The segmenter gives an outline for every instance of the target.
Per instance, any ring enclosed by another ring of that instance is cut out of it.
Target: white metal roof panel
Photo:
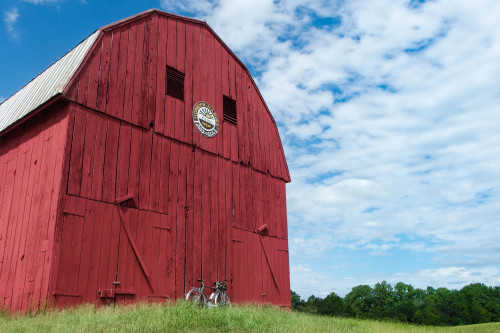
[[[63,92],[66,86],[80,65],[89,50],[99,35],[100,30],[98,30],[91,35],[44,71],[0,105],[0,133],[14,123],[30,113],[32,111],[58,94]]]

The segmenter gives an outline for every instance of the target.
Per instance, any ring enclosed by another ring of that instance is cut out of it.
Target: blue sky
[[[393,283],[401,281],[423,288],[427,286],[457,288],[475,282],[500,286],[500,33],[500,1],[437,0],[433,1],[363,0],[336,1],[260,0],[111,1],[25,0],[2,2],[2,23],[0,34],[0,101],[12,94],[99,27],[151,8],[156,8],[206,21],[250,69],[278,124],[292,179],[287,188],[291,275],[291,287],[305,298],[312,294],[323,297],[333,291],[344,296],[353,286],[386,281]]]

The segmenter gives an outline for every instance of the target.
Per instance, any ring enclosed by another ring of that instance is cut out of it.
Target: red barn
[[[182,298],[200,277],[210,284],[217,280],[229,280],[228,292],[233,302],[269,303],[290,307],[290,297],[285,185],[290,178],[276,124],[247,69],[205,22],[151,10],[98,30],[0,105],[0,304],[13,311],[24,311],[52,304],[67,306],[86,302],[103,303]]]

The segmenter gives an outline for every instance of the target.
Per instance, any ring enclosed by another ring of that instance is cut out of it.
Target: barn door
[[[114,298],[116,302],[128,302],[134,299],[158,299],[173,298],[174,294],[174,289],[175,225],[170,225],[166,214],[163,214],[126,207],[116,206],[120,220],[120,227],[118,249],[118,255],[116,265],[116,277],[113,282],[114,290]]]
[[[234,255],[233,260],[234,270],[233,275],[234,297],[236,302],[245,302],[266,303],[281,304],[282,295],[289,291],[284,289],[283,279],[284,275],[282,259],[284,258],[280,254],[278,243],[278,239],[238,229],[234,229],[233,234],[233,250]]]

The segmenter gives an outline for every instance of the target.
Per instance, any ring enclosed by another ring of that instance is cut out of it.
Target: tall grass
[[[500,332],[500,323],[445,328],[441,327],[422,327],[403,324],[340,318],[324,317],[301,313],[284,311],[274,307],[234,306],[229,309],[199,308],[184,302],[179,302],[175,304],[140,304],[125,306],[94,307],[89,305],[60,311],[56,310],[49,310],[33,315],[12,315],[4,313],[0,315],[0,332],[288,332],[430,332],[450,332],[454,333],[483,332]]]

